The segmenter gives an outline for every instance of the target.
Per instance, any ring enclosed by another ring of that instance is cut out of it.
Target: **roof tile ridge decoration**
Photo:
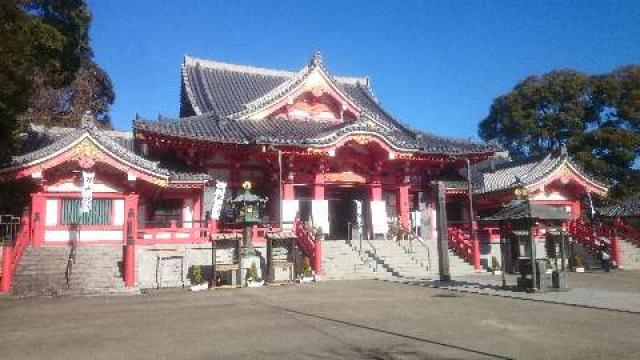
[[[573,157],[569,155],[565,155],[566,161],[570,166],[574,168],[579,172],[587,179],[592,182],[600,186],[608,188],[612,184],[606,178],[600,177],[593,173],[587,170],[573,159]]]
[[[198,64],[205,68],[225,70],[235,72],[240,72],[258,75],[270,76],[289,77],[295,76],[299,71],[294,71],[261,67],[257,66],[237,64],[208,59],[199,58],[187,55],[184,58],[183,68],[187,66],[195,66]],[[341,83],[356,85],[357,84],[368,84],[369,81],[367,77],[349,76],[337,76],[333,79]]]
[[[194,113],[198,114],[202,114],[202,111],[198,105],[196,101],[195,95],[193,93],[188,74],[187,73],[187,63],[191,58],[189,56],[185,56],[184,61],[181,67],[182,86],[183,86],[190,104],[192,106]]]
[[[145,167],[149,170],[155,171],[163,175],[169,175],[169,170],[160,167],[158,161],[152,161],[137,154],[124,147],[114,140],[107,134],[103,131],[93,126],[84,129],[101,145],[106,146],[108,151],[118,155],[127,156],[134,160]]]
[[[362,110],[352,98],[338,86],[339,82],[331,74],[326,67],[319,52],[313,55],[310,62],[286,81],[276,87],[259,98],[255,99],[244,105],[246,109],[230,116],[235,119],[243,119],[248,117],[253,113],[274,103],[284,95],[290,92],[296,88],[301,84],[311,75],[314,70],[319,69],[321,75],[327,78],[330,86],[343,97],[353,106],[361,112]]]
[[[253,112],[261,108],[270,104],[276,100],[281,96],[285,94],[304,81],[308,77],[311,72],[310,66],[305,66],[293,76],[273,89],[262,96],[249,102],[245,104],[244,103],[245,109],[237,113],[230,115],[231,118],[236,119],[240,119]]]

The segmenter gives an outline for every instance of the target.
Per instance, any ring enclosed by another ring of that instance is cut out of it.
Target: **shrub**
[[[258,276],[257,270],[257,266],[255,262],[252,262],[251,266],[248,273],[248,278],[253,281],[256,281]]]
[[[202,283],[203,281],[202,271],[202,267],[198,265],[192,267],[191,276],[191,283],[194,285],[198,285]]]
[[[303,259],[302,265],[300,270],[300,274],[304,277],[308,277],[311,276],[311,270],[310,261],[309,257],[305,256]]]
[[[500,264],[496,256],[492,256],[491,261],[491,268],[494,270],[500,270]]]

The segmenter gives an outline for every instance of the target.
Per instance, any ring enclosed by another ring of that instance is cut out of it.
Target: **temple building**
[[[208,264],[213,270],[241,268],[237,253],[225,251],[224,241],[235,241],[243,234],[229,205],[242,191],[242,185],[249,183],[253,192],[267,201],[259,222],[252,225],[253,242],[264,259],[270,241],[294,239],[288,260],[296,264],[295,253],[310,257],[316,274],[332,278],[326,265],[334,259],[329,244],[343,244],[345,249],[355,249],[349,239],[382,240],[403,231],[420,237],[425,247],[434,253],[437,235],[438,181],[445,187],[447,217],[456,235],[449,234],[449,244],[471,271],[482,271],[495,250],[490,246],[494,235],[490,226],[479,228],[476,218],[499,210],[512,196],[516,185],[529,188],[532,201],[560,207],[578,219],[585,196],[605,196],[607,187],[583,173],[564,153],[514,163],[495,145],[434,135],[405,125],[379,104],[366,77],[333,76],[317,53],[299,71],[285,71],[185,57],[181,71],[180,118],[151,120],[135,117],[131,132],[98,130],[89,119],[78,129],[31,127],[28,137],[37,146],[0,167],[0,182],[23,182],[32,196],[29,205],[21,217],[21,230],[4,258],[3,271],[20,279],[20,260],[37,253],[39,248],[60,247],[59,254],[68,255],[66,248],[111,248],[114,261],[122,265],[110,276],[132,287],[163,286],[162,277],[173,285],[184,283],[191,266]],[[225,260],[218,268],[211,256],[214,247]],[[425,274],[438,272],[434,263],[424,266]],[[11,287],[11,276],[3,276],[4,291]],[[363,264],[356,252],[350,260]],[[313,224],[313,231],[299,224]]]

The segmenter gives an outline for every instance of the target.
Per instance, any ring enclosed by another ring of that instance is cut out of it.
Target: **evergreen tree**
[[[485,140],[496,140],[516,158],[540,155],[550,152],[556,152],[565,146],[578,162],[590,172],[610,180],[613,186],[612,196],[619,198],[638,190],[639,171],[637,167],[640,156],[640,66],[635,65],[621,67],[608,74],[591,76],[572,70],[558,70],[539,76],[531,76],[518,83],[512,91],[495,99],[491,106],[489,115],[479,124],[479,136]]]
[[[0,34],[0,99],[0,161],[5,161],[17,150],[17,135],[24,127],[26,122],[34,119],[32,115],[38,114],[37,119],[48,117],[41,105],[40,95],[50,99],[57,89],[64,89],[58,99],[63,100],[68,98],[69,86],[74,87],[73,82],[83,78],[77,74],[80,69],[86,69],[96,79],[100,79],[97,86],[109,89],[103,92],[112,94],[104,97],[107,102],[114,101],[109,78],[91,62],[92,56],[88,33],[91,16],[84,0],[0,0],[0,23],[2,27]],[[62,105],[57,108],[53,107],[54,112],[62,108],[69,110],[69,106]],[[84,96],[79,94],[74,99]],[[75,85],[76,89],[84,87]],[[28,111],[33,106],[33,111]],[[99,110],[99,114],[105,111]]]

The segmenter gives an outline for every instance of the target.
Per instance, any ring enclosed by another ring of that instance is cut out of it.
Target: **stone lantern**
[[[251,184],[249,181],[245,181],[242,186],[243,190],[244,191],[231,201],[234,209],[235,217],[235,222],[243,225],[243,248],[242,252],[243,256],[255,256],[255,251],[252,242],[252,226],[257,223],[261,222],[264,205],[268,199],[259,196],[251,192]]]

